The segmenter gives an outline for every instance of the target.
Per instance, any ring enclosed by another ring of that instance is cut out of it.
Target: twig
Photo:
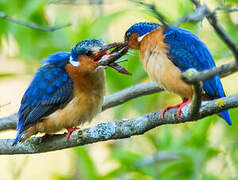
[[[0,118],[0,131],[11,129],[16,129],[17,123],[17,118],[18,120],[17,115],[16,113],[14,114],[13,114],[7,117]]]
[[[238,95],[231,95],[223,98],[205,102],[202,102],[202,106],[199,113],[199,117],[187,118],[189,109],[189,106],[185,106],[182,110],[181,119],[177,119],[177,109],[170,109],[163,119],[160,117],[161,111],[158,111],[141,116],[134,119],[133,120],[125,119],[109,122],[101,123],[95,126],[81,130],[74,131],[68,141],[66,141],[65,135],[57,135],[51,136],[42,142],[41,137],[33,138],[17,145],[12,147],[13,139],[4,139],[0,140],[0,154],[27,154],[40,153],[58,150],[72,147],[85,145],[103,141],[126,138],[137,135],[141,135],[150,130],[156,127],[167,124],[177,124],[186,122],[191,121],[196,121],[202,118],[231,108],[238,107]],[[216,102],[220,102],[224,102],[221,104]]]
[[[121,104],[135,98],[146,95],[151,94],[158,92],[163,91],[156,83],[150,82],[148,83],[144,83],[132,86],[128,88],[122,90],[116,93],[109,95],[105,97],[104,102],[102,109],[103,111],[107,109]]]
[[[103,105],[102,110],[103,111],[110,108],[121,104],[135,98],[146,95],[162,91],[162,89],[158,87],[156,83],[150,82],[148,83],[144,83],[132,86],[128,88],[122,90],[113,94],[106,96],[105,96]],[[0,119],[0,131],[10,129],[14,129],[16,128],[17,120],[17,114],[14,114],[7,117],[1,118]]]
[[[135,3],[140,4],[146,7],[151,10],[151,12],[155,14],[162,24],[165,29],[169,27],[168,23],[166,22],[168,22],[164,16],[157,10],[155,5],[153,4],[146,3],[138,0],[128,0]]]
[[[1,18],[14,23],[20,25],[25,26],[30,28],[39,30],[48,32],[52,32],[63,28],[71,26],[72,24],[69,23],[64,25],[61,25],[53,27],[44,27],[31,22],[25,22],[18,20],[16,20],[10,17],[5,13],[4,12],[0,12],[0,18]]]
[[[193,84],[195,82],[207,80],[212,77],[216,75],[221,75],[219,76],[224,77],[237,71],[237,69],[236,65],[232,62],[232,63],[223,64],[223,65],[206,70],[203,71],[190,73],[190,75],[185,78],[182,77],[185,82],[191,84]]]
[[[11,103],[9,102],[6,104],[0,105],[0,109],[3,107],[7,106]]]
[[[234,8],[224,7],[219,7],[214,10],[215,11],[222,11],[227,13],[238,12],[238,8]]]
[[[232,51],[234,55],[236,62],[237,66],[238,64],[238,48],[233,40],[226,34],[224,30],[217,22],[216,14],[214,10],[214,12],[211,12],[207,7],[207,13],[208,13],[206,17],[208,21],[217,33],[219,36],[226,44]],[[202,5],[196,0],[190,0],[194,3],[192,4],[195,4],[196,8],[198,8]]]
[[[199,116],[199,110],[201,106],[202,98],[202,88],[201,83],[200,81],[196,81],[192,83],[194,92],[191,105],[190,104],[189,116],[188,116],[189,118]],[[186,82],[187,79],[189,79],[189,77],[195,73],[197,73],[199,72],[194,69],[191,69],[187,70],[187,71],[183,73],[181,78]]]
[[[186,16],[185,16],[182,18],[173,23],[172,22],[172,26],[180,26],[182,24],[189,22],[197,22],[202,21],[207,14],[208,14],[207,9],[208,8],[204,5],[202,5],[195,9],[195,12],[192,13]]]

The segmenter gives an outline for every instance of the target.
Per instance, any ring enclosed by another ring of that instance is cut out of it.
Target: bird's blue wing
[[[22,135],[25,131],[27,129],[31,126],[42,120],[41,118],[48,115],[52,113],[58,109],[63,108],[73,97],[73,82],[65,70],[65,66],[67,62],[67,58],[57,63],[51,63],[39,68],[23,97],[21,102],[21,106],[18,113],[19,118],[17,128],[18,134],[14,144],[16,144]]]
[[[72,99],[73,93],[73,83],[71,79],[63,68],[57,67],[51,64],[50,65],[46,65],[39,69],[31,83],[29,87],[25,93],[21,102],[21,106],[19,112],[19,121],[22,121],[22,126],[17,129],[21,132],[40,121],[42,117],[50,114],[56,110],[63,107]]]
[[[47,57],[40,61],[39,64],[49,63],[53,64],[57,64],[59,66],[63,66],[67,63],[66,62],[65,60],[69,58],[71,56],[71,52],[67,52],[61,51],[59,52],[57,52],[53,54],[51,54]]]
[[[183,72],[189,69],[189,68],[193,68],[199,71],[205,70],[208,69],[215,67],[215,63],[208,49],[204,43],[196,36],[190,32],[186,30],[178,28],[169,28],[165,33],[165,43],[169,46],[169,50],[168,55],[170,60]],[[212,99],[225,96],[224,92],[219,76],[215,76],[215,77],[203,82],[203,88],[207,95]]]
[[[216,66],[211,54],[208,49],[206,45],[195,35],[189,31],[179,28],[169,28],[164,32],[165,36],[164,42],[169,46],[168,56],[171,61],[183,72],[189,69],[189,68],[193,68],[197,70],[197,71],[201,71],[212,68]],[[203,88],[206,93],[210,99],[214,99],[222,97],[226,97],[219,77],[218,75],[206,81],[203,81]],[[229,116],[228,111],[221,112],[222,117],[226,120],[227,123],[231,125],[231,121]]]

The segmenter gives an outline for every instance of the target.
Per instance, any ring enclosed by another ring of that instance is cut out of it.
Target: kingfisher
[[[207,47],[196,35],[189,31],[181,28],[173,27],[163,27],[157,23],[147,22],[141,22],[133,25],[126,31],[124,39],[127,45],[130,49],[135,49],[140,51],[140,58],[144,67],[150,78],[154,81],[161,87],[168,91],[179,95],[182,99],[182,103],[174,106],[169,106],[162,110],[161,116],[163,119],[167,110],[173,108],[178,108],[177,116],[180,120],[182,108],[187,104],[190,103],[194,92],[193,87],[190,85],[185,83],[181,78],[181,73],[191,68],[201,71],[212,68],[216,66],[213,58]],[[203,94],[203,100],[211,100],[223,97],[226,97],[219,76],[217,75],[207,80],[202,82]],[[219,113],[225,121],[230,125],[232,124],[228,111],[223,111]]]
[[[23,97],[21,101],[21,105],[18,114],[17,135],[13,145],[23,141],[35,134],[40,133],[51,134],[59,131],[63,129],[67,129],[66,139],[69,139],[71,133],[78,128],[76,127],[86,122],[90,122],[97,113],[101,111],[105,88],[105,77],[104,68],[97,63],[106,55],[108,57],[110,45],[105,45],[102,40],[92,39],[88,39],[79,42],[79,43],[72,47],[71,52],[57,52],[48,56],[47,58],[43,59],[39,64],[46,64],[39,68]]]

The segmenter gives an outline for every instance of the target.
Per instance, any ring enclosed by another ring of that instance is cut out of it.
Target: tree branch
[[[102,108],[102,112],[103,111],[107,109],[121,104],[137,97],[146,95],[162,91],[162,89],[158,87],[159,86],[155,83],[151,82],[147,83],[144,83],[132,86],[123,90],[107,96],[105,96],[104,101]],[[10,129],[16,129],[17,121],[17,114],[14,114],[7,117],[0,118],[0,131]]]
[[[191,84],[195,82],[207,80],[212,77],[218,74],[219,75],[222,77],[224,77],[237,71],[237,67],[233,62],[231,63],[223,64],[223,65],[206,70],[203,71],[190,73],[190,75],[185,78],[182,75],[182,79],[187,83]]]
[[[168,22],[163,14],[159,12],[156,8],[155,4],[151,4],[143,2],[144,1],[134,0],[128,0],[130,1],[144,6],[150,10],[151,10],[152,13],[154,13],[154,15],[158,18],[165,29],[169,27],[168,23],[166,22]]]
[[[0,12],[0,18],[1,18],[14,23],[20,25],[25,26],[30,28],[39,30],[44,31],[51,32],[67,27],[71,26],[73,24],[69,23],[64,25],[60,25],[53,27],[44,27],[31,22],[25,22],[18,20],[16,20],[10,17],[5,13],[4,12]]]
[[[207,9],[208,8],[204,5],[200,5],[202,6],[197,7],[193,13],[189,14],[188,15],[183,17],[175,22],[172,23],[172,26],[180,26],[182,24],[189,22],[197,22],[202,21],[207,14],[208,14]]]
[[[232,51],[235,57],[236,63],[238,66],[238,48],[233,40],[227,35],[222,27],[217,23],[216,12],[211,12],[207,7],[207,12],[208,14],[206,16],[207,19],[210,24],[214,29],[219,36]],[[196,0],[191,0],[192,2],[196,7],[197,8],[198,8],[202,5]],[[206,6],[206,7],[208,6],[204,5],[202,6]]]
[[[227,13],[231,13],[236,12],[238,11],[238,8],[234,8],[224,7],[219,7],[214,10],[216,11],[222,11]]]
[[[238,107],[238,95],[234,95],[210,101],[203,102],[199,114],[199,116],[190,118],[189,120],[188,116],[189,106],[185,106],[182,110],[181,119],[177,119],[177,109],[171,109],[167,111],[170,113],[166,113],[163,120],[160,116],[162,110],[143,115],[132,120],[127,119],[117,120],[117,121],[101,123],[95,126],[81,130],[74,131],[70,137],[70,138],[67,142],[64,134],[51,136],[42,142],[40,137],[33,138],[28,140],[23,143],[20,143],[12,147],[13,139],[4,139],[0,140],[0,154],[27,154],[40,153],[58,150],[72,147],[85,145],[103,141],[126,138],[137,135],[141,135],[150,130],[156,127],[167,124],[177,124],[186,122],[191,121],[196,121],[202,118],[231,108]]]
[[[190,104],[189,116],[188,116],[189,118],[199,116],[199,110],[201,106],[202,98],[202,88],[201,81],[194,81],[196,82],[192,82],[194,92],[191,105]],[[186,82],[187,78],[188,80],[190,76],[194,73],[198,73],[199,72],[194,69],[190,69],[186,71],[187,72],[182,73],[182,79]]]
[[[146,95],[152,94],[158,92],[163,91],[157,84],[153,82],[148,82],[150,83],[144,83],[136,85],[130,87],[113,94],[109,95],[105,97],[102,109],[103,111],[109,108],[119,105],[128,101],[135,98]]]
[[[192,105],[186,106],[182,109],[181,115],[181,119],[177,119],[177,110],[175,109],[168,110],[169,113],[166,113],[164,119],[159,118],[161,111],[159,111],[143,115],[133,120],[126,119],[110,122],[102,123],[90,128],[87,128],[82,131],[79,130],[72,133],[70,139],[66,143],[65,135],[54,135],[41,143],[41,137],[34,138],[26,141],[13,147],[11,145],[13,141],[12,139],[6,139],[0,140],[0,154],[24,154],[39,153],[53,151],[71,147],[94,143],[107,140],[127,138],[136,135],[141,135],[153,128],[166,124],[174,124],[198,120],[202,118],[231,108],[238,107],[238,94],[223,98],[205,102],[202,101],[201,108],[199,108],[201,99],[200,96],[201,91],[199,82],[210,78],[217,74],[225,76],[238,70],[235,63],[231,63],[200,72],[189,72],[187,78],[182,78],[188,83],[194,84],[195,90],[196,91]],[[209,22],[218,34],[232,51],[238,63],[238,49],[236,45],[217,22],[215,14],[208,9],[206,5],[201,6],[197,0],[190,0],[197,6],[197,11],[191,17],[191,15],[184,18],[183,22],[191,21],[191,19],[201,21],[205,15]],[[149,85],[147,84],[137,85],[121,91],[112,95],[107,96],[104,101],[103,110],[117,105],[139,96],[161,91],[154,83]],[[12,115],[11,117],[0,119],[0,129],[6,129],[6,127],[16,127],[16,115]],[[160,12],[154,14],[156,14],[164,26],[168,26]],[[146,4],[136,0],[131,1],[137,1],[151,9],[154,13],[156,10],[154,5]],[[191,116],[190,111],[196,113]],[[200,16],[197,19],[196,15]]]

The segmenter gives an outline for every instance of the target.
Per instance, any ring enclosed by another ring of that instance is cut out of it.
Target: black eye
[[[129,31],[127,31],[125,37],[126,40],[130,40],[129,39],[132,33]]]
[[[86,52],[85,50],[85,55],[91,57],[93,56],[93,52],[88,50]]]

